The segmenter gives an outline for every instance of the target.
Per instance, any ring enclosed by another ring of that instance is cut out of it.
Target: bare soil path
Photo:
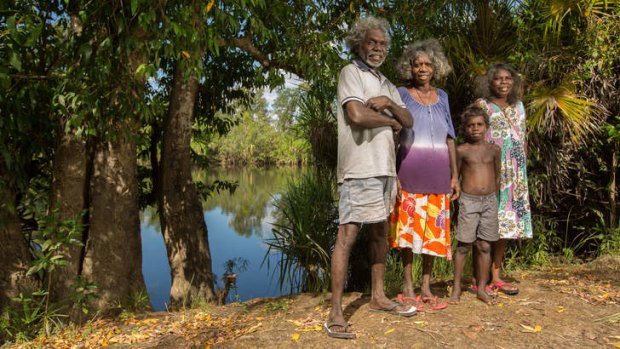
[[[29,348],[85,348],[106,346],[112,348],[296,348],[465,348],[479,346],[488,348],[620,348],[620,257],[606,257],[588,264],[550,267],[543,270],[512,273],[521,291],[517,296],[500,296],[496,305],[487,305],[477,300],[473,294],[463,293],[460,305],[451,305],[445,310],[422,313],[410,318],[368,312],[368,298],[358,293],[347,294],[344,301],[346,305],[345,313],[357,337],[353,340],[331,339],[323,332],[322,325],[329,311],[329,294],[306,294],[270,299],[260,299],[218,307],[214,306],[171,313],[149,313],[123,320],[102,320],[77,328],[70,328],[53,337],[41,337],[32,342],[12,347]],[[448,295],[448,284],[437,284],[434,290],[438,295]]]

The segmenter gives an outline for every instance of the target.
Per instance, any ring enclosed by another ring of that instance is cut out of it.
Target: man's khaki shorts
[[[383,177],[377,177],[358,179],[346,179],[338,187],[340,197],[339,206],[339,224],[355,223],[368,224],[386,221],[394,206],[396,195],[396,177],[381,176]]]

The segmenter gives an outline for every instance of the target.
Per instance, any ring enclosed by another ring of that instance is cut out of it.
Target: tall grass
[[[266,262],[271,270],[269,254],[277,254],[279,258],[276,269],[278,273],[279,286],[289,285],[292,292],[299,291],[321,292],[328,290],[330,279],[330,261],[331,249],[335,242],[338,228],[337,215],[337,209],[334,199],[336,181],[331,171],[310,171],[297,181],[290,182],[285,193],[275,201],[277,222],[273,228],[273,238],[266,241],[269,248],[262,263]]]

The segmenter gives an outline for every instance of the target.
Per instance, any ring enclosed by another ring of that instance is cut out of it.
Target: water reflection
[[[288,289],[280,291],[277,285],[277,275],[271,276],[266,266],[260,268],[267,248],[262,241],[272,237],[271,226],[274,210],[273,201],[286,187],[288,181],[301,175],[303,170],[295,168],[265,169],[221,169],[208,173],[195,174],[208,184],[217,179],[221,180],[238,181],[239,185],[233,195],[227,192],[215,193],[203,204],[205,217],[209,233],[209,240],[212,256],[213,271],[217,278],[218,286],[222,286],[221,278],[224,272],[224,263],[230,259],[240,257],[248,260],[248,269],[238,274],[237,287],[229,296],[229,301],[239,300],[243,301],[258,297],[270,297],[288,293]],[[142,216],[143,273],[153,307],[157,310],[163,310],[169,297],[170,279],[170,269],[167,262],[165,246],[160,230],[158,217],[154,209],[146,209]],[[271,256],[271,266],[277,263],[276,256]]]

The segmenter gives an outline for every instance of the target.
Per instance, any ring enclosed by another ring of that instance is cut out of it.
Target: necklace
[[[424,105],[428,105],[432,104],[434,98],[433,97],[433,93],[434,89],[432,88],[431,87],[428,93],[427,93],[425,97],[423,97],[418,88],[414,87],[413,88],[417,95],[420,101]]]

